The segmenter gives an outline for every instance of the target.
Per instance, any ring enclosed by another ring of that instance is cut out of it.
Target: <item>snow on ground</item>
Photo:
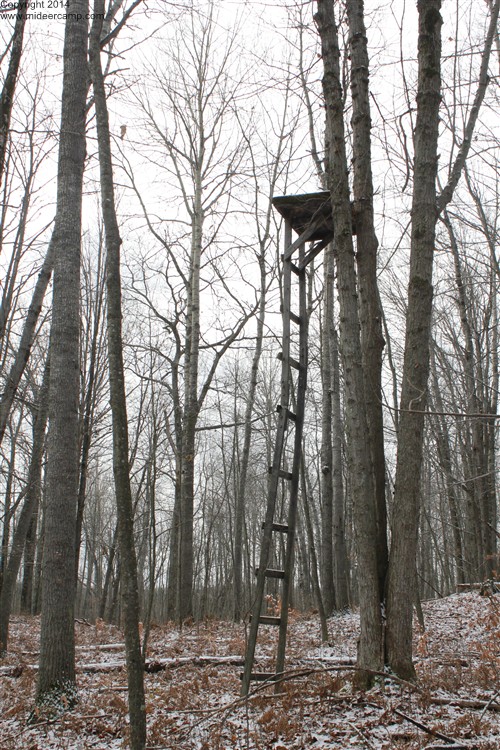
[[[149,749],[175,748],[179,750],[294,750],[300,748],[369,750],[461,748],[492,750],[500,747],[500,595],[484,596],[470,592],[424,603],[425,633],[415,626],[415,656],[419,680],[416,688],[382,676],[368,692],[353,692],[352,683],[359,618],[353,613],[342,613],[329,619],[330,644],[322,645],[317,617],[290,614],[287,666],[290,676],[279,696],[270,687],[254,682],[249,701],[239,699],[241,663],[245,645],[245,625],[210,621],[185,627],[181,632],[169,625],[153,627],[149,644],[146,680]],[[77,707],[54,720],[27,727],[26,720],[32,707],[35,690],[39,619],[15,617],[11,628],[11,652],[0,664],[0,750],[119,750],[127,747],[127,701],[122,632],[100,621],[93,625],[77,622],[77,657],[79,700]],[[256,667],[264,671],[270,667],[269,658],[274,652],[274,632],[269,628],[261,628]]]

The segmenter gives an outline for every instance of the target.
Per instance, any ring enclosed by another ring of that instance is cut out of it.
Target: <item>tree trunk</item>
[[[178,615],[179,585],[179,557],[180,535],[180,507],[182,443],[182,413],[179,378],[180,345],[178,345],[175,358],[171,366],[171,391],[174,404],[174,437],[170,442],[175,455],[175,470],[174,503],[172,511],[172,521],[170,533],[167,593],[167,609],[166,616],[168,620],[174,621]]]
[[[79,413],[80,359],[79,333],[80,329],[80,269],[82,190],[85,155],[86,98],[87,90],[86,76],[81,73],[87,68],[87,25],[88,3],[84,0],[73,0],[72,12],[66,19],[62,105],[58,171],[57,207],[52,242],[54,249],[54,278],[50,357],[48,462],[47,467],[47,494],[42,583],[42,609],[37,703],[42,706],[46,697],[49,709],[51,696],[62,692],[66,700],[58,700],[60,707],[73,705],[76,696],[74,622],[75,578],[74,574],[75,530],[79,464]]]
[[[41,465],[40,467],[40,477],[39,481],[40,491],[37,491],[37,499],[32,511],[30,523],[26,537],[25,544],[23,564],[23,574],[21,590],[21,596],[20,611],[24,614],[34,614],[34,598],[35,566],[37,539],[36,539],[41,496],[42,480]]]
[[[139,597],[134,532],[134,513],[129,472],[129,446],[126,397],[123,360],[120,255],[121,239],[116,215],[108,113],[100,53],[100,37],[104,12],[104,0],[95,0],[95,19],[92,26],[90,42],[90,69],[93,87],[97,126],[102,208],[105,232],[106,248],[107,334],[113,441],[113,468],[117,509],[121,576],[120,581],[127,667],[129,712],[130,716],[130,743],[132,750],[142,750],[146,743],[146,717],[143,664],[139,631]]]
[[[441,0],[418,0],[419,15],[417,116],[415,134],[414,181],[412,211],[411,249],[405,348],[402,382],[391,548],[388,577],[386,643],[388,664],[403,679],[416,679],[412,660],[412,623],[420,500],[420,480],[422,461],[424,414],[426,408],[433,292],[432,283],[433,259],[437,216],[436,193],[438,129],[441,94],[440,58],[441,54]]]
[[[327,613],[325,609],[318,571],[318,563],[315,543],[313,526],[310,511],[310,498],[312,494],[306,473],[304,454],[302,454],[300,466],[301,476],[301,495],[307,541],[307,547],[311,560],[310,566],[311,568],[311,577],[314,596],[318,609],[321,632],[321,642],[327,644],[329,639],[327,620]]]
[[[198,168],[195,172],[190,267],[188,290],[184,377],[185,381],[185,391],[182,438],[180,505],[179,513],[180,529],[179,552],[179,596],[178,617],[180,623],[193,615],[193,561],[194,481],[196,426],[199,414],[198,385],[199,352],[200,340],[200,274],[204,213],[202,205],[202,192],[201,173]]]
[[[233,618],[236,623],[242,618],[242,573],[243,551],[243,536],[245,512],[246,487],[251,445],[252,429],[252,418],[255,402],[259,366],[262,350],[265,316],[266,288],[266,279],[264,251],[267,238],[268,230],[265,237],[261,244],[261,252],[258,257],[260,272],[260,292],[255,345],[250,375],[250,382],[245,411],[243,449],[241,456],[235,517],[234,562],[234,595]]]
[[[79,562],[87,484],[88,465],[93,434],[92,418],[95,410],[96,394],[97,363],[98,359],[100,334],[102,322],[102,314],[104,303],[104,291],[102,261],[102,242],[99,238],[99,253],[96,272],[96,295],[94,317],[86,382],[86,391],[82,406],[80,464],[80,469],[76,525],[75,564],[75,575],[78,580]]]
[[[327,616],[331,615],[335,607],[336,599],[336,589],[334,581],[333,518],[334,491],[333,482],[333,453],[332,438],[333,422],[332,418],[333,412],[332,363],[331,359],[332,349],[331,342],[334,324],[333,289],[334,282],[333,255],[332,251],[327,251],[324,258],[323,313],[323,324],[321,330],[321,378],[322,382],[321,483],[321,534],[320,563],[322,596],[325,612]]]
[[[12,41],[11,52],[8,69],[5,78],[0,96],[0,183],[1,183],[4,171],[7,146],[15,90],[22,53],[24,32],[27,16],[28,6],[20,6],[17,12]]]
[[[345,412],[348,458],[348,466],[350,470],[356,545],[360,574],[358,583],[361,628],[357,663],[362,670],[379,670],[382,665],[382,628],[378,579],[376,539],[375,488],[373,478],[365,403],[354,252],[352,232],[352,224],[343,116],[343,100],[340,76],[340,53],[332,6],[329,0],[318,0],[318,11],[316,16],[321,42],[324,70],[323,87],[326,110],[326,171],[335,229],[335,249],[337,254],[338,287],[340,310],[340,346],[343,360],[345,383]],[[367,672],[360,671],[359,684],[368,684],[371,679]]]
[[[348,607],[350,603],[349,564],[346,541],[344,504],[345,500],[343,473],[343,457],[342,453],[343,439],[343,423],[341,411],[340,380],[340,372],[338,342],[338,335],[335,327],[332,327],[330,344],[332,368],[332,432],[333,436],[332,451],[333,497],[333,542],[334,566],[335,608],[340,611]]]
[[[450,443],[449,431],[444,417],[438,414],[435,418],[435,438],[438,456],[445,478],[447,499],[452,529],[456,576],[456,583],[460,584],[465,582],[464,560],[458,498],[456,482],[453,471],[452,454]],[[437,412],[444,412],[444,407],[441,395],[432,350],[431,353],[432,380],[434,387],[434,401]]]
[[[18,348],[15,355],[0,402],[0,445],[3,439],[9,416],[16,393],[30,355],[35,336],[38,321],[42,307],[43,300],[49,283],[53,268],[56,249],[55,229],[48,246],[47,253],[41,268],[34,288],[30,305],[25,320]]]
[[[356,259],[358,275],[360,324],[366,409],[370,443],[371,458],[375,484],[375,501],[377,524],[377,558],[380,596],[384,597],[388,558],[386,497],[382,381],[382,359],[385,342],[382,331],[382,314],[377,279],[377,262],[378,240],[374,228],[373,183],[371,161],[371,122],[369,92],[369,62],[363,6],[363,0],[348,0],[347,5],[351,67],[353,154],[352,166],[353,178],[353,218],[356,229]]]

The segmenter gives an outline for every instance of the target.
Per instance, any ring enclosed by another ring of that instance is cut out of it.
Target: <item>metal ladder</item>
[[[251,681],[264,681],[275,682],[275,691],[279,692],[284,669],[289,606],[292,589],[293,559],[302,448],[302,439],[307,381],[308,351],[307,279],[306,270],[309,263],[333,238],[329,193],[319,193],[305,196],[286,196],[274,199],[273,204],[285,219],[285,251],[282,257],[283,266],[282,281],[282,350],[278,356],[281,361],[281,395],[278,407],[278,420],[272,465],[269,470],[267,506],[262,535],[259,566],[255,573],[257,577],[242,678],[241,695],[247,696]],[[277,627],[279,631],[274,672],[253,672],[259,625]],[[280,614],[263,612],[267,582],[281,580],[281,609]],[[278,537],[284,538],[283,569],[269,568],[271,556]],[[275,515],[281,480],[288,488],[284,494],[288,501],[286,523]],[[284,464],[284,451],[287,440],[287,431],[294,429],[291,471]],[[319,239],[306,253],[305,244]],[[294,396],[295,412],[290,409],[292,392]],[[292,243],[292,229],[300,235]],[[292,311],[292,296],[297,309]]]

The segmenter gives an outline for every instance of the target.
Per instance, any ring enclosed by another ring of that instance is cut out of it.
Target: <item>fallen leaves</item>
[[[425,603],[426,631],[415,631],[415,649],[419,682],[417,688],[380,673],[377,685],[365,694],[351,691],[359,619],[353,613],[343,613],[329,619],[330,645],[321,645],[317,619],[296,614],[291,618],[286,678],[281,695],[274,695],[273,685],[254,684],[248,700],[239,698],[241,661],[244,650],[244,626],[214,621],[186,626],[181,632],[169,625],[152,628],[147,671],[145,675],[148,725],[148,748],[188,750],[284,750],[346,748],[380,750],[418,750],[441,747],[492,750],[500,746],[500,700],[498,692],[500,627],[499,595],[485,598],[474,592]],[[88,750],[122,750],[127,746],[128,726],[122,633],[118,629],[101,621],[94,625],[77,622],[79,704],[54,721],[28,728],[25,722],[33,701],[37,673],[26,661],[36,666],[39,624],[37,618],[17,618],[12,627],[12,649],[0,671],[0,747],[4,750]],[[263,631],[257,652],[258,670],[268,671],[274,636]]]

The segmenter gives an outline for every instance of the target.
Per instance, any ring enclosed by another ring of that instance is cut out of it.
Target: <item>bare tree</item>
[[[367,417],[364,407],[365,396],[352,226],[343,114],[343,99],[340,72],[340,52],[332,4],[326,0],[318,0],[318,11],[315,17],[320,36],[324,69],[323,87],[326,110],[326,176],[331,198],[335,235],[335,248],[337,264],[340,313],[340,346],[344,368],[345,392],[345,413],[349,470],[351,479],[356,546],[359,567],[362,572],[358,584],[360,606],[361,628],[358,656],[358,663],[362,670],[378,670],[382,664],[382,629],[378,575],[376,536],[377,524],[374,500],[374,484]],[[370,682],[368,673],[360,672],[360,682]]]
[[[164,101],[163,110],[157,107],[151,93],[146,94],[140,102],[154,148],[161,149],[160,163],[166,161],[163,170],[169,181],[174,179],[181,201],[180,217],[165,232],[158,228],[140,195],[140,191],[129,164],[127,170],[141,202],[153,237],[166,250],[168,267],[167,282],[173,292],[174,316],[163,315],[162,319],[173,336],[170,389],[174,404],[174,445],[177,459],[175,501],[170,553],[169,598],[172,606],[171,615],[182,621],[193,615],[193,535],[196,435],[199,416],[218,366],[226,351],[236,341],[258,304],[248,306],[234,294],[217,259],[219,234],[246,147],[240,132],[235,129],[228,141],[226,129],[235,106],[238,81],[229,76],[228,68],[236,53],[236,33],[232,32],[219,44],[215,5],[211,1],[203,12],[193,11],[183,17],[183,27],[165,53],[168,66],[149,71],[151,78]],[[216,344],[207,343],[203,323],[203,298],[216,289],[213,295],[224,294],[239,313],[229,333],[217,315],[215,324],[222,332]],[[182,231],[175,237],[175,223],[181,225]],[[162,112],[168,112],[167,122],[162,121]],[[157,305],[150,299],[152,310]]]
[[[10,55],[8,68],[0,94],[0,185],[4,172],[5,162],[14,96],[22,54],[24,32],[28,10],[28,6],[21,6],[17,13],[12,37],[10,43]]]
[[[432,308],[432,275],[437,215],[436,202],[437,155],[439,108],[441,93],[441,0],[432,0],[427,3],[419,3],[419,77],[417,99],[417,118],[415,134],[415,165],[412,213],[412,236],[407,321],[399,429],[392,540],[388,584],[387,659],[396,673],[406,679],[414,679],[415,673],[411,658],[411,623],[413,608],[420,485],[420,472],[423,443],[424,412],[429,362],[429,342]],[[411,413],[418,408],[419,414]]]
[[[90,38],[90,67],[96,112],[101,195],[106,247],[107,333],[110,393],[113,433],[113,468],[118,521],[118,534],[121,568],[120,582],[124,622],[128,685],[128,694],[131,732],[130,741],[132,750],[143,750],[146,742],[146,711],[144,689],[144,673],[139,632],[139,601],[137,567],[134,534],[134,512],[129,471],[129,451],[128,428],[123,356],[120,251],[121,242],[115,203],[109,122],[100,46],[104,12],[104,0],[95,0],[95,11]]]
[[[363,0],[348,0],[346,4],[349,30],[349,46],[351,69],[353,156],[352,161],[353,183],[353,220],[356,230],[356,263],[359,292],[359,312],[365,388],[365,407],[367,412],[372,468],[375,484],[375,504],[377,524],[377,560],[380,596],[383,601],[388,561],[386,494],[386,469],[385,464],[382,386],[382,356],[385,343],[382,331],[382,312],[377,277],[378,240],[374,224],[370,99],[369,90],[369,62]]]
[[[85,135],[87,82],[82,72],[87,66],[87,23],[88,5],[86,0],[73,0],[73,13],[69,13],[66,22],[63,62],[63,84],[58,173],[57,208],[52,243],[54,254],[54,285],[50,349],[49,430],[43,573],[42,609],[37,704],[51,710],[74,704],[76,696],[74,624],[75,580],[74,572],[75,532],[79,461],[78,418],[80,374],[79,319],[82,192],[85,155]]]
[[[452,198],[461,176],[471,147],[472,137],[488,82],[487,72],[493,40],[498,20],[499,2],[492,8],[482,56],[478,88],[464,128],[463,140],[450,170],[448,182],[438,197],[436,190],[438,147],[439,106],[441,97],[441,31],[440,0],[419,3],[419,74],[417,98],[417,119],[415,131],[414,184],[413,191],[410,273],[406,322],[405,355],[403,368],[391,548],[388,573],[386,646],[388,663],[403,678],[415,679],[415,672],[412,660],[412,613],[415,590],[416,561],[424,421],[426,407],[433,291],[432,282],[436,224],[439,213],[444,210]]]

